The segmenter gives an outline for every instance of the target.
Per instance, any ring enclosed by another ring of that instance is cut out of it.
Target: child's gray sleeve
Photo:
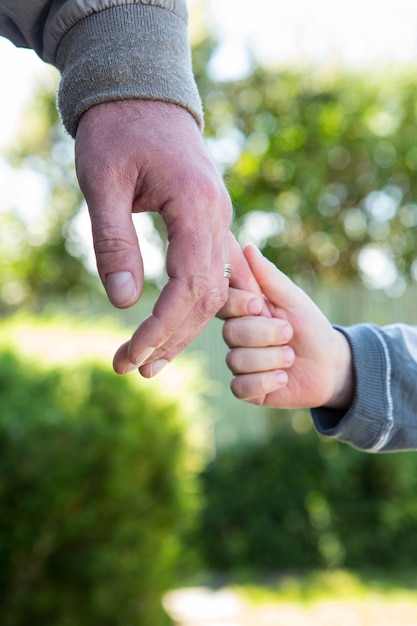
[[[311,410],[314,424],[320,434],[348,443],[357,448],[371,452],[393,451],[417,449],[417,327],[400,324],[384,327],[367,324],[362,324],[347,328],[336,328],[346,336],[352,349],[355,378],[355,396],[351,407],[347,412],[329,409],[323,407]]]

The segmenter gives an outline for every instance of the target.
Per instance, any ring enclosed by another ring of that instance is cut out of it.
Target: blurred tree
[[[235,209],[234,229],[241,243],[252,240],[277,264],[305,287],[312,287],[318,279],[324,284],[360,279],[369,287],[402,289],[409,279],[417,277],[416,233],[417,217],[417,162],[415,84],[413,68],[398,68],[374,74],[321,73],[317,70],[291,71],[258,67],[254,61],[246,77],[237,81],[217,81],[211,72],[218,43],[201,27],[194,43],[193,62],[206,113],[205,131],[208,145],[226,180]],[[41,86],[24,118],[21,132],[14,146],[6,154],[7,163],[20,171],[35,173],[41,183],[43,210],[39,218],[23,219],[11,204],[1,212],[0,306],[4,311],[23,305],[41,306],[47,297],[66,295],[70,299],[94,296],[101,292],[97,278],[87,269],[85,253],[74,235],[74,221],[83,206],[83,199],[76,180],[73,161],[73,142],[63,131],[55,106],[56,74],[51,85]],[[157,216],[151,216],[162,240],[166,234]]]
[[[417,197],[417,151],[415,123],[416,108],[414,72],[407,68],[396,68],[370,76],[366,73],[321,73],[317,70],[293,71],[255,67],[245,78],[230,82],[215,81],[209,70],[217,44],[208,38],[201,42],[194,55],[196,72],[206,111],[206,133],[213,155],[224,174],[235,208],[235,230],[240,242],[253,241],[281,268],[306,286],[313,285],[317,278],[325,284],[360,278],[370,287],[388,287],[396,283],[405,284],[408,279],[417,275],[416,249]]]
[[[192,434],[199,426],[193,423],[194,415],[204,415],[198,366],[176,373],[176,385],[165,385],[162,394],[155,386],[143,385],[138,377],[117,377],[98,361],[79,360],[60,366],[34,362],[28,354],[20,358],[13,348],[5,349],[3,344],[13,331],[13,325],[6,325],[0,336],[0,597],[2,626],[44,626],[49,623],[58,626],[160,626],[170,623],[162,612],[161,599],[164,592],[178,583],[178,577],[195,557],[183,543],[183,536],[191,532],[199,495],[194,475],[201,463],[200,450]]]
[[[55,103],[56,76],[52,74],[51,83],[41,84],[22,119],[22,124],[16,141],[5,153],[6,162],[13,168],[15,184],[21,186],[26,184],[28,172],[37,181],[36,190],[40,198],[34,199],[28,191],[24,196],[24,207],[12,203],[1,211],[0,306],[4,312],[22,305],[40,308],[47,299],[65,296],[72,301],[98,295],[99,282],[87,268],[85,254],[74,233],[73,221],[83,206],[83,198],[78,186],[75,174],[72,139],[65,134],[59,119]],[[41,204],[41,209],[37,214],[34,208],[36,204]]]

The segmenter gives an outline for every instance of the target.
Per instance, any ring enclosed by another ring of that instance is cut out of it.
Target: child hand
[[[247,315],[247,305],[250,301],[250,295],[230,287],[228,302],[222,310],[220,316],[226,319],[223,330],[224,339],[231,349],[227,356],[227,363],[234,375],[231,385],[233,393],[239,398],[255,404],[280,408],[311,408],[325,405],[334,408],[347,408],[351,403],[354,385],[351,354],[349,345],[343,334],[333,328],[325,316],[307,295],[262,255],[255,246],[249,244],[244,249],[245,256],[262,292],[271,317]]]

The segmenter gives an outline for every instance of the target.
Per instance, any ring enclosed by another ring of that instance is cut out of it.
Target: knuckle
[[[203,298],[204,294],[207,292],[209,283],[209,276],[204,274],[195,274],[188,280],[188,291],[193,301],[198,301]]]
[[[232,213],[232,207],[230,198],[223,184],[208,184],[206,183],[203,188],[203,198],[205,199],[205,203],[211,206],[222,206],[224,212],[227,217],[231,217]]]
[[[230,319],[224,323],[222,332],[223,334],[223,338],[227,345],[231,347],[236,344],[236,337],[234,320]]]
[[[228,299],[228,287],[226,286],[227,287],[221,289],[219,293],[218,308],[216,312],[216,313],[224,307],[226,306]]]
[[[280,344],[281,334],[281,327],[279,323],[278,325],[278,320],[272,319],[272,323],[268,324],[266,330],[267,338],[267,342],[269,346],[275,346]]]
[[[226,364],[229,369],[233,372],[234,372],[233,365],[233,359],[232,350],[229,350],[226,355]]]
[[[265,395],[270,392],[269,386],[267,382],[266,377],[262,375],[258,375],[257,378],[257,386],[259,390],[259,395]]]
[[[157,352],[155,359],[164,358],[170,361],[186,349],[190,342],[185,339],[178,341],[173,338],[165,343],[162,349]]]
[[[211,170],[207,170],[191,172],[187,170],[179,176],[178,183],[183,193],[185,192],[194,206],[200,206],[206,212],[207,207],[221,207],[221,212],[222,218],[228,223],[232,216],[233,210],[231,200],[223,181],[219,177],[216,171],[214,174]],[[212,218],[218,220],[218,214],[211,210]]]
[[[128,233],[122,232],[113,227],[108,226],[104,227],[100,227],[93,230],[94,249],[97,255],[103,255],[110,254],[113,256],[119,253],[124,253],[133,247],[134,243],[129,236]]]
[[[243,369],[243,364],[242,351],[237,348],[232,348],[234,349],[229,350],[226,356],[226,361],[227,365],[232,372],[236,374],[242,373]]]
[[[239,399],[245,399],[245,394],[243,388],[242,390],[241,382],[239,378],[240,377],[236,377],[232,379],[230,386],[232,392],[235,397]]]
[[[246,375],[241,376],[238,375],[233,378],[230,385],[231,390],[234,396],[239,399],[257,405],[262,406],[264,403],[264,399],[265,395],[262,391],[254,388],[252,381],[252,384]]]
[[[219,201],[222,196],[222,187],[215,178],[208,174],[199,177],[199,189],[200,195],[204,198],[205,202],[211,204],[215,204]]]
[[[226,297],[218,288],[214,288],[207,291],[201,299],[196,309],[196,315],[200,322],[203,322],[214,317],[219,310],[225,303]]]
[[[76,161],[77,175],[80,187],[87,199],[97,197],[101,197],[109,190],[110,190],[120,176],[119,170],[115,168],[113,159],[107,159],[106,152],[97,147],[94,154],[94,158],[85,159],[80,165],[78,158]]]

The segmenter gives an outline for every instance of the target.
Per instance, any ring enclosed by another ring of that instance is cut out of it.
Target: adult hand
[[[231,233],[228,233],[228,240],[229,257],[232,267],[232,275],[234,279],[234,284],[239,287],[234,290],[240,295],[237,299],[240,311],[243,307],[249,314],[257,315],[261,314],[268,317],[270,314],[259,288],[240,247]],[[198,335],[211,318],[204,320],[199,324],[195,324],[192,328],[189,321],[193,318],[194,310],[189,315],[175,332],[172,347],[164,352],[160,349],[154,351],[149,361],[139,368],[140,373],[147,378],[155,375]],[[138,329],[130,341],[120,347],[115,356],[114,365],[117,372],[126,374],[139,366],[131,364],[129,353],[131,349],[131,343],[135,341],[138,334],[142,332],[143,326],[149,318]],[[186,337],[186,341],[175,342],[178,337]],[[218,313],[217,318],[222,316]]]
[[[242,293],[231,288],[228,301],[219,315],[226,320],[223,331],[224,339],[231,349],[227,356],[227,364],[234,374],[232,390],[237,397],[255,404],[280,408],[311,408],[324,405],[334,408],[348,408],[352,400],[354,389],[354,383],[350,347],[344,335],[334,329],[324,315],[307,295],[271,263],[251,244],[244,248],[244,253],[269,309],[271,317],[257,316],[248,316],[247,306],[254,294]]]
[[[111,302],[121,309],[132,305],[139,299],[143,285],[143,265],[136,232],[132,220],[131,212],[154,211],[160,213],[166,225],[168,238],[167,261],[168,283],[163,289],[150,316],[140,325],[129,342],[120,348],[115,357],[114,366],[117,373],[124,373],[142,365],[141,373],[146,376],[154,375],[195,337],[226,301],[228,281],[224,276],[224,266],[231,261],[229,249],[230,237],[228,233],[232,210],[229,197],[222,180],[209,155],[194,118],[184,109],[173,104],[151,101],[127,100],[100,104],[92,107],[81,118],[76,137],[76,165],[78,178],[90,212],[98,271]]]

